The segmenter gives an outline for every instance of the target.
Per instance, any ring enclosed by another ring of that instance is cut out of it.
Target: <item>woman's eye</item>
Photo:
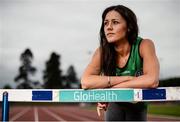
[[[109,22],[104,22],[105,27],[108,23]]]
[[[113,21],[113,24],[119,24],[119,22],[117,21]]]

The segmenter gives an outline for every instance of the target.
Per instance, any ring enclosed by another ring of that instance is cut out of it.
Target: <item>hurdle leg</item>
[[[2,122],[6,122],[9,121],[9,107],[8,96],[8,92],[3,92],[3,96],[2,107]]]

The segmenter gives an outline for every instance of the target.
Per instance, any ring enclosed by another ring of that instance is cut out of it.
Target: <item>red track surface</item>
[[[25,105],[19,106],[21,105],[16,106],[14,105],[10,107],[9,118],[10,121],[37,121],[35,122],[42,121],[103,121],[103,115],[102,117],[98,117],[96,112],[97,111],[88,109],[81,107],[78,106],[80,105],[67,105],[69,104],[63,105],[36,105],[32,104],[34,105]],[[178,118],[173,118],[154,116],[148,116],[148,120],[153,121],[163,121],[161,120],[170,121],[174,121],[172,120],[180,121],[180,119]],[[1,114],[0,117],[1,119]]]

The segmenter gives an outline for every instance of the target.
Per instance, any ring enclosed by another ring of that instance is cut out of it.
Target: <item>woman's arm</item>
[[[104,76],[100,75],[100,48],[98,48],[95,52],[93,56],[91,61],[85,70],[82,76],[81,81],[81,85],[83,89],[87,89],[100,88],[105,88],[109,87],[109,85],[108,76]],[[130,76],[114,76],[110,78],[111,82],[112,87],[113,86],[125,81],[132,79],[132,77]]]
[[[159,64],[158,59],[155,52],[155,48],[153,42],[150,40],[146,39],[142,41],[140,45],[140,54],[143,59],[143,75],[138,77],[134,77],[133,79],[126,82],[120,83],[116,85],[112,86],[112,88],[154,88],[158,86],[159,82]]]

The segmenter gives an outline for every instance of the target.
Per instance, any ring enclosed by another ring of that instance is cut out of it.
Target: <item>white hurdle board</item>
[[[110,89],[94,89],[90,90],[76,89],[0,89],[0,101],[2,101],[3,93],[6,92],[8,93],[8,101],[11,102],[128,102],[149,101],[180,101],[180,87],[158,87],[160,88],[152,89],[132,89],[128,88]]]

